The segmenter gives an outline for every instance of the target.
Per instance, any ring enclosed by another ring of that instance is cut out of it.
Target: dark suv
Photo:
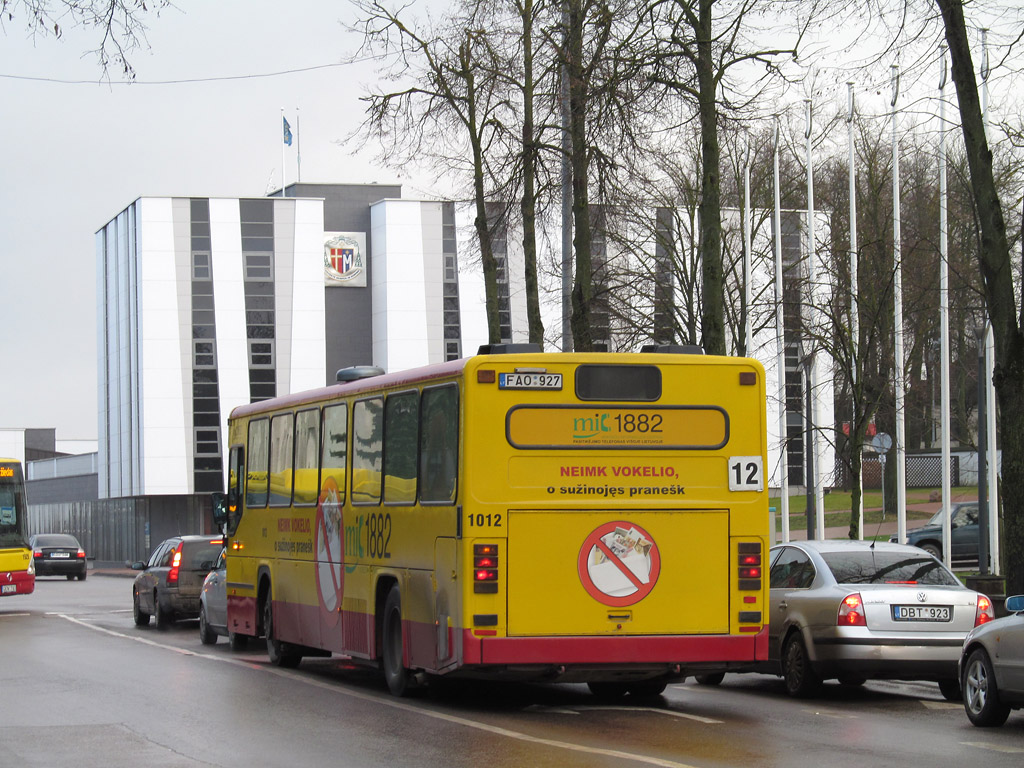
[[[185,535],[167,539],[156,547],[147,563],[139,561],[129,564],[132,569],[143,571],[136,578],[133,585],[133,613],[136,626],[148,626],[151,616],[155,615],[157,628],[166,628],[176,620],[199,617],[200,597],[205,576],[214,568],[223,546],[222,538],[213,536]]]

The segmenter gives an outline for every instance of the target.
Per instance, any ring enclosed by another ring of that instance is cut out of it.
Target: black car
[[[33,560],[36,576],[63,575],[69,580],[76,578],[84,581],[87,577],[87,564],[86,553],[74,536],[67,534],[46,533],[33,535],[28,543],[33,552]]]
[[[136,578],[133,585],[133,612],[135,625],[147,626],[155,614],[157,628],[165,628],[178,619],[198,618],[200,610],[200,597],[205,577],[214,567],[223,548],[223,540],[219,537],[199,535],[185,535],[170,538],[158,545],[147,562],[141,561],[127,564],[133,569],[143,571]]]
[[[979,534],[978,503],[974,501],[954,503],[950,511],[951,543],[951,563],[959,565],[972,565],[978,563],[979,553]],[[943,557],[943,510],[940,509],[925,525],[907,532],[907,544],[921,548],[941,561]],[[894,535],[889,541],[897,540]]]

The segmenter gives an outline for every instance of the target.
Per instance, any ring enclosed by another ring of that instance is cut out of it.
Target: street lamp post
[[[976,329],[978,348],[978,502],[979,524],[979,571],[981,575],[989,575],[989,537],[987,464],[988,460],[987,453],[987,418],[986,353],[985,349],[987,332],[987,325],[983,323]]]

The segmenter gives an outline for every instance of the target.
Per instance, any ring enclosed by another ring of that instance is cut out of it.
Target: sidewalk
[[[907,513],[906,528],[908,531],[923,526],[943,506],[940,501],[927,501],[907,504]],[[897,522],[895,510],[887,512],[884,522],[865,523],[863,535],[871,538],[878,536],[888,537],[897,533]],[[807,540],[806,520],[803,514],[796,515],[791,507],[790,514],[790,540]],[[849,537],[849,513],[843,513],[844,524],[832,526],[827,525],[825,529],[825,539],[844,539]],[[973,501],[975,497],[968,495],[954,494],[951,503],[962,501]],[[826,517],[834,521],[840,516],[833,512]],[[880,511],[880,507],[874,507],[872,511]],[[777,539],[781,541],[781,536],[777,534]]]

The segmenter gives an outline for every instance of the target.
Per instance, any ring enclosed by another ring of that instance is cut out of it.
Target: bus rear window
[[[662,396],[661,370],[654,366],[618,365],[581,365],[576,369],[575,382],[576,395],[578,399],[586,401],[656,401]]]

